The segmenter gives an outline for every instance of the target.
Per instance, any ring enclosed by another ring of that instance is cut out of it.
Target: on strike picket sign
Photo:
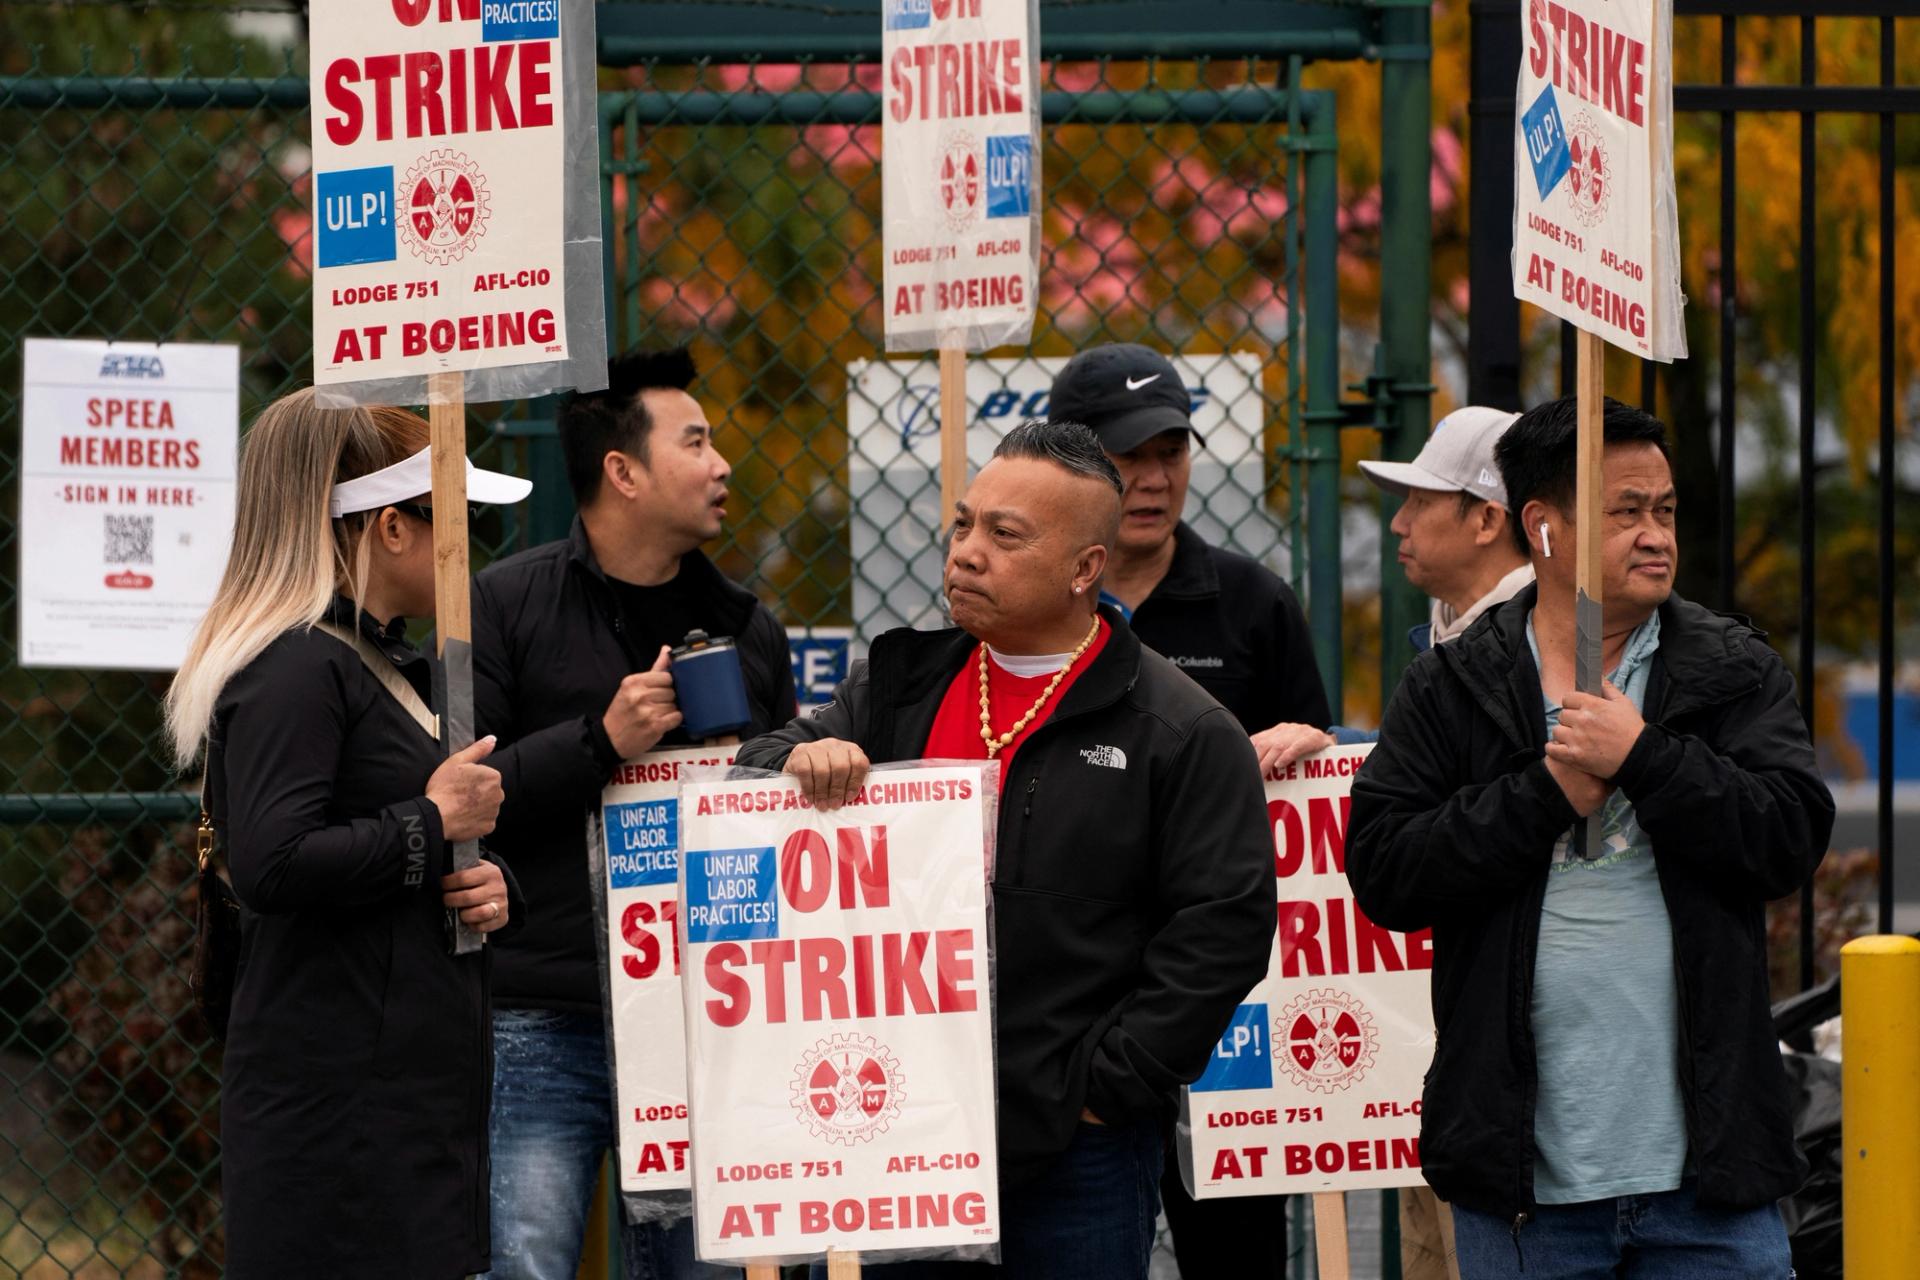
[[[679,850],[678,793],[683,768],[732,764],[733,747],[659,750],[620,765],[602,794],[598,823],[589,824],[589,840],[599,844],[608,931],[608,1011],[614,1059],[616,1122],[621,1192],[634,1195],[689,1188],[685,1043],[679,941],[677,929]]]
[[[974,351],[1029,340],[1033,321],[1040,226],[1037,45],[1037,10],[1034,0],[883,0],[883,230],[886,351],[912,351],[944,346]]]
[[[1431,948],[1427,931],[1403,936],[1368,921],[1353,899],[1344,872],[1350,781],[1371,747],[1335,747],[1301,760],[1267,782],[1268,812],[1274,836],[1278,923],[1269,973],[1240,1006],[1203,1075],[1185,1092],[1180,1156],[1195,1198],[1339,1191],[1421,1183],[1418,1141],[1420,1098],[1434,1043],[1429,991]]]
[[[683,784],[679,794],[682,881],[680,900],[697,1249],[709,1261],[800,1260],[834,1249],[859,1250],[869,1259],[908,1250],[963,1248],[974,1256],[999,1238],[985,845],[993,816],[982,766],[917,765],[876,770],[849,804],[828,814],[814,811],[788,777]]]
[[[1671,0],[1528,0],[1517,96],[1513,277],[1516,296],[1642,357],[1665,361],[1686,355],[1679,274],[1677,210],[1672,158]]]
[[[329,0],[311,13],[313,154],[315,382],[322,385],[568,360],[566,217],[568,170],[568,57],[592,59],[592,47],[570,48],[562,38],[562,11],[575,0]]]
[[[176,670],[222,576],[231,536],[237,449],[239,352],[236,346],[31,339],[26,340],[21,425],[19,657],[21,665]]]

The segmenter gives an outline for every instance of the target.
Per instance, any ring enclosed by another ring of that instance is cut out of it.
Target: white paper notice
[[[1423,1079],[1435,1044],[1430,1005],[1431,942],[1426,931],[1408,935],[1390,932],[1367,919],[1354,901],[1344,871],[1351,779],[1371,747],[1336,747],[1299,761],[1267,785],[1279,904],[1276,943],[1268,975],[1243,1001],[1203,1075],[1184,1094],[1181,1157],[1196,1198],[1288,1194],[1421,1184],[1418,1140]]]
[[[237,453],[239,353],[237,346],[30,339],[26,340],[21,450],[19,652],[21,666],[176,670],[219,584],[231,538]]]
[[[1040,145],[1038,136],[1037,11],[1031,0],[883,0],[883,215],[885,349],[891,353],[949,347],[972,351],[1029,342],[1033,323],[1040,223]]]
[[[1671,0],[1528,0],[1517,100],[1513,277],[1516,296],[1642,357],[1665,361],[1685,355],[1672,158]]]
[[[807,807],[790,778],[687,784],[680,789],[683,942],[697,1249],[706,1260],[802,1260],[836,1248],[874,1254],[991,1245],[999,1236],[985,846],[991,816],[980,765],[877,769],[846,807],[824,814]]]
[[[679,853],[678,794],[683,767],[732,764],[734,747],[659,750],[620,765],[602,795],[599,823],[589,825],[589,840],[604,840],[609,1012],[614,1047],[616,1124],[621,1191],[640,1194],[689,1188],[685,1043],[677,914]]]
[[[314,377],[322,385],[441,371],[463,371],[567,359],[564,253],[565,131],[560,0],[437,0],[328,0],[311,11],[314,257]]]

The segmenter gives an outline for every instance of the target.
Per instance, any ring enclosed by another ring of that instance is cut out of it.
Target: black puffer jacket
[[[1008,1183],[1040,1173],[1071,1141],[1083,1106],[1110,1123],[1160,1125],[1169,1116],[1179,1086],[1198,1077],[1238,1002],[1265,973],[1276,923],[1271,844],[1257,762],[1247,737],[1232,716],[1163,658],[1142,646],[1116,611],[1102,609],[1113,630],[1105,646],[1009,763],[1001,794],[994,874],[1000,1165]],[[740,748],[738,764],[777,771],[797,744],[831,737],[857,742],[874,763],[920,758],[943,696],[977,645],[966,632],[900,629],[883,634],[826,706]]]
[[[1424,1093],[1421,1142],[1424,1173],[1442,1198],[1510,1219],[1534,1211],[1536,1061],[1530,1011],[1537,940],[1552,846],[1576,816],[1544,764],[1545,722],[1539,678],[1524,632],[1538,590],[1530,586],[1457,640],[1416,657],[1387,709],[1378,745],[1355,780],[1346,869],[1360,906],[1378,923],[1397,930],[1433,928],[1433,1002],[1439,1042]],[[1703,1204],[1732,1208],[1761,1206],[1795,1190],[1807,1170],[1792,1138],[1790,1099],[1769,1012],[1764,903],[1798,890],[1824,856],[1834,816],[1784,664],[1746,620],[1719,615],[1674,596],[1660,608],[1660,640],[1645,701],[1646,728],[1615,779],[1651,843],[1674,939],[1689,1150]]]

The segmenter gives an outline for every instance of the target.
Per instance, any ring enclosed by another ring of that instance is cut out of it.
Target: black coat
[[[1132,613],[1129,623],[1140,642],[1168,659],[1230,711],[1250,735],[1287,721],[1326,728],[1332,718],[1304,613],[1292,588],[1257,561],[1228,549],[1211,545],[1183,521],[1175,526],[1173,558],[1163,579]]]
[[[1438,1043],[1424,1093],[1421,1142],[1424,1173],[1442,1198],[1509,1219],[1534,1209],[1536,1063],[1530,1011],[1538,931],[1553,844],[1576,816],[1544,764],[1545,722],[1539,677],[1524,632],[1538,590],[1531,585],[1453,642],[1417,656],[1389,704],[1378,745],[1354,781],[1346,869],[1360,907],[1375,921],[1395,930],[1433,929],[1432,993]],[[1796,1190],[1807,1168],[1793,1141],[1789,1093],[1770,1016],[1764,903],[1798,890],[1824,856],[1834,816],[1784,664],[1746,620],[1719,615],[1674,596],[1660,609],[1661,635],[1645,700],[1646,728],[1615,779],[1649,838],[1674,937],[1688,1147],[1703,1204],[1736,1209],[1764,1205]]]
[[[1256,759],[1246,735],[1229,714],[1164,659],[1144,648],[1115,611],[1103,610],[1113,630],[1102,650],[1017,750],[1001,790],[993,884],[1000,1157],[1003,1177],[1012,1183],[1039,1173],[1070,1143],[1083,1106],[1110,1123],[1159,1125],[1170,1116],[1180,1085],[1196,1079],[1240,1000],[1266,972],[1276,923],[1271,840]],[[944,694],[976,646],[964,631],[885,632],[823,708],[741,748],[737,763],[775,771],[800,742],[832,737],[857,742],[874,763],[919,759]]]
[[[210,732],[210,800],[219,846],[242,904],[242,944],[221,1087],[222,1164],[229,1278],[344,1277],[434,1280],[487,1271],[489,1263],[487,1126],[492,1074],[487,949],[461,958],[449,954],[439,882],[450,862],[438,810],[423,792],[444,754],[348,647],[323,631],[300,629],[280,636],[222,690]],[[431,665],[399,634],[362,617],[358,626],[426,698]],[[345,628],[357,625],[352,604],[337,600],[328,617]]]
[[[525,928],[497,950],[493,997],[498,1007],[548,1009],[598,1016],[602,1008],[600,959],[595,941],[585,822],[619,760],[601,721],[623,678],[651,667],[662,643],[678,644],[683,635],[656,630],[647,619],[626,619],[576,517],[571,537],[506,558],[476,576],[473,595],[476,718],[480,734],[497,734],[500,745],[488,760],[502,771],[506,800],[490,843],[512,866],[530,901]],[[698,551],[683,556],[681,571],[699,623],[710,635],[736,638],[753,722],[743,738],[785,722],[796,712],[791,662],[784,629],[757,597],[727,579]],[[694,745],[677,729],[661,739],[660,747]]]

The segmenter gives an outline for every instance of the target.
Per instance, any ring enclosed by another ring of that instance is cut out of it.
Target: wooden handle
[[[964,493],[967,479],[967,413],[965,380],[966,360],[965,351],[955,348],[942,348],[939,352],[941,455],[940,475],[942,504],[938,524],[943,531],[951,521],[954,505]]]
[[[436,641],[442,653],[447,639],[471,641],[469,529],[468,531],[464,383],[463,372],[428,374],[435,578]]]
[[[1577,429],[1576,558],[1576,589],[1596,604],[1603,604],[1603,577],[1602,550],[1604,535],[1603,493],[1604,435],[1603,428],[1606,342],[1599,336],[1581,329],[1578,334],[1576,388]],[[1599,693],[1597,679],[1593,688],[1581,687],[1580,692]]]
[[[1334,1192],[1313,1194],[1314,1224],[1319,1280],[1351,1280],[1347,1233],[1347,1218],[1343,1193]]]
[[[862,1270],[859,1252],[851,1251],[828,1250],[826,1257],[829,1280],[859,1280]]]

